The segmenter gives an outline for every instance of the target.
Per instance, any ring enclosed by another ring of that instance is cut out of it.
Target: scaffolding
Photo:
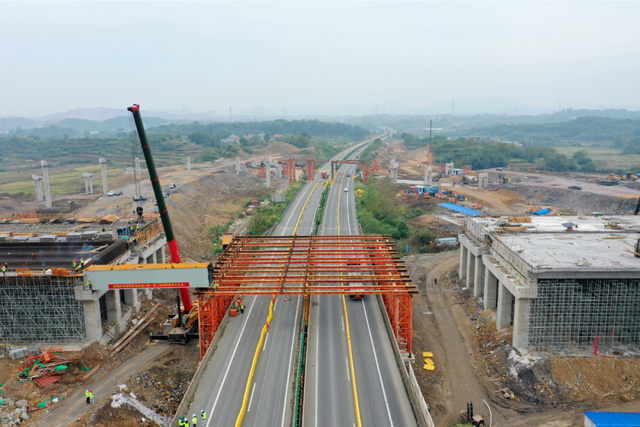
[[[83,303],[77,300],[74,291],[75,286],[81,285],[81,279],[77,276],[62,276],[34,275],[32,276],[8,276],[0,278],[0,341],[6,344],[21,343],[58,343],[83,341],[86,336]]]
[[[531,303],[528,340],[529,348],[536,350],[566,350],[573,348],[588,350],[593,344],[595,338],[603,352],[638,350],[640,343],[640,279],[597,279],[572,279],[538,280],[538,295]]]

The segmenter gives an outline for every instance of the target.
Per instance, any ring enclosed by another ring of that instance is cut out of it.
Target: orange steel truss
[[[314,180],[315,178],[315,161],[313,160],[309,160],[306,162],[307,180],[308,182]]]
[[[463,165],[462,168],[462,175],[469,175],[471,170],[471,165]]]
[[[412,284],[404,262],[401,260],[390,235],[345,235],[338,236],[236,236],[215,263],[213,270],[214,288],[199,288],[201,348],[201,358],[205,354],[234,297],[238,295],[271,295],[276,294],[305,295],[305,318],[308,314],[309,295],[321,294],[343,294],[377,294],[381,295],[400,349],[411,353],[412,296],[419,292]]]
[[[372,166],[373,172],[378,172],[379,170],[379,164],[378,160],[374,160],[373,163],[373,168]]]
[[[360,165],[361,170],[363,173],[363,178],[364,184],[369,184],[369,164],[363,160],[331,160],[331,180],[335,174],[336,169],[335,164],[356,164]]]
[[[259,165],[257,175],[258,173],[258,178],[266,178],[266,166],[260,166]]]
[[[287,169],[288,167],[289,183],[290,184],[296,181],[295,164],[295,159],[289,159]]]

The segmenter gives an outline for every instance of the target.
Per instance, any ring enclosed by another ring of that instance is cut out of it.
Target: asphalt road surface
[[[209,415],[205,427],[214,427],[234,426],[240,411],[255,351],[266,319],[271,298],[266,296],[248,296],[243,299],[245,313],[230,319],[216,347],[208,351],[215,351],[196,393],[188,417],[205,409]],[[250,396],[242,426],[287,426],[292,423],[297,347],[300,329],[300,313],[303,299],[297,296],[288,299],[278,295],[274,308],[274,314],[259,357],[250,391]],[[292,235],[298,224],[297,235],[312,235],[315,227],[315,215],[324,186],[315,184],[321,181],[319,172],[314,181],[306,183],[291,203],[272,235],[283,236]]]
[[[362,300],[345,299],[347,309],[361,421],[363,426],[413,426],[417,425],[395,361],[393,351],[385,329],[382,314],[374,295],[369,295]],[[305,392],[305,426],[356,426],[357,422],[349,361],[342,296],[323,295],[312,300],[309,332]],[[319,234],[326,235],[340,235],[360,234],[355,207],[355,199],[353,181],[354,165],[344,165],[338,172],[332,188],[329,194],[325,213]]]

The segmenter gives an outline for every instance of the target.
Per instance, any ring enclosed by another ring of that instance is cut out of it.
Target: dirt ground
[[[139,334],[119,353],[110,357],[111,347],[94,343],[80,352],[68,352],[64,356],[80,354],[80,361],[71,363],[59,382],[40,388],[33,382],[19,382],[17,376],[25,364],[25,360],[0,359],[0,389],[3,393],[0,399],[8,397],[15,401],[26,399],[32,407],[43,401],[49,402],[46,408],[31,412],[28,424],[44,427],[69,426],[77,427],[93,425],[151,426],[155,423],[141,424],[140,412],[124,405],[119,408],[110,408],[111,394],[120,392],[119,385],[126,384],[129,390],[137,395],[139,401],[160,415],[172,416],[189,384],[199,361],[199,350],[197,340],[191,342],[186,346],[170,346],[165,342],[149,345],[149,332],[158,333],[159,325],[173,309],[174,293],[163,290],[154,290],[154,295],[162,304],[152,315],[153,322]],[[155,305],[156,301],[143,301],[141,310],[133,316],[140,319]],[[89,406],[84,403],[84,389],[93,389],[96,404]],[[82,379],[91,368],[100,367],[88,380]],[[0,416],[10,408],[3,404],[0,408]]]
[[[436,426],[451,426],[461,422],[458,412],[465,409],[467,402],[472,401],[477,412],[488,418],[488,412],[483,399],[491,406],[494,426],[517,426],[574,427],[582,426],[582,411],[597,409],[632,411],[640,410],[639,393],[635,382],[640,376],[640,360],[632,358],[617,358],[613,360],[598,358],[530,357],[535,363],[530,365],[528,359],[514,356],[510,344],[511,328],[495,331],[495,313],[482,311],[469,291],[462,288],[457,279],[459,251],[429,255],[414,256],[405,258],[412,280],[419,286],[420,294],[414,298],[414,352],[419,359],[424,350],[434,354],[435,371],[422,370],[422,363],[416,363],[414,369]]]

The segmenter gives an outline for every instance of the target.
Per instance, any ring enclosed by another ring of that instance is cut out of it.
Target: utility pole
[[[432,150],[432,119],[430,119],[430,130],[429,149],[429,166],[432,166],[432,157],[433,159]]]

